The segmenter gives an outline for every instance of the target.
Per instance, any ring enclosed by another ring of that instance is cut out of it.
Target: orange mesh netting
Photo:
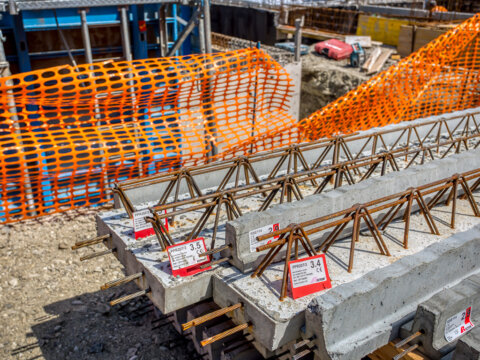
[[[1,184],[0,221],[7,222],[80,206],[105,202],[113,182],[139,176],[145,176],[181,166],[205,162],[213,142],[219,149],[219,159],[334,135],[356,131],[479,106],[480,42],[480,16],[476,15],[344,96],[296,124],[287,112],[292,88],[288,74],[262,50],[252,49],[224,53],[101,64],[85,67],[61,67],[28,73],[1,79],[0,98],[0,178]]]
[[[301,121],[302,139],[316,139],[338,133],[348,133],[415,119],[479,106],[480,102],[480,15],[478,14],[433,41],[393,66]]]
[[[140,176],[145,176],[181,166],[204,162],[214,142],[221,156],[240,144],[252,142],[252,138],[271,131],[292,126],[295,120],[287,114],[292,88],[291,81],[284,69],[260,49],[246,49],[232,52],[154,59],[103,63],[76,67],[64,66],[26,73],[0,79],[0,223],[37,216],[81,206],[102,203],[108,200],[108,190],[114,182]]]

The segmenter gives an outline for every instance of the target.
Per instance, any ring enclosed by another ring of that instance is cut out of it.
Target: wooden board
[[[331,33],[313,29],[303,28],[302,31],[302,37],[310,38],[318,40],[323,40],[332,39],[332,38],[344,41],[346,36],[339,34],[335,33]],[[295,34],[295,27],[287,25],[277,25],[277,30],[283,33],[291,34]]]
[[[428,28],[417,27],[416,31],[415,32],[414,51],[416,51],[422,47],[443,34],[447,31],[446,29],[442,29]]]
[[[397,48],[398,53],[403,57],[407,56],[411,53],[413,48],[414,26],[408,25],[402,25],[400,30]]]
[[[399,354],[409,346],[404,347],[404,349],[395,349],[394,342],[390,342],[390,343],[377,350],[371,354],[366,357],[372,360],[392,360],[394,356]],[[413,351],[402,358],[404,360],[429,360],[429,358],[417,351]]]

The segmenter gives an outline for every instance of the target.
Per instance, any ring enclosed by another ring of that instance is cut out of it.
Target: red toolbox
[[[320,54],[323,54],[333,59],[338,60],[344,59],[349,57],[353,51],[352,46],[342,41],[335,39],[331,39],[315,44],[315,51]]]

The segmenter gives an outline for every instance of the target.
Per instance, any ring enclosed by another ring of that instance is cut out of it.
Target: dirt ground
[[[111,255],[80,262],[79,257],[90,252],[91,249],[69,250],[76,241],[85,240],[96,235],[94,216],[97,208],[77,210],[11,225],[0,225],[0,359],[125,359],[129,360],[150,359],[198,359],[192,343],[179,335],[170,324],[155,328],[166,321],[152,322],[156,314],[149,300],[144,297],[113,307],[107,303],[111,300],[138,290],[133,283],[104,291],[99,289],[102,284],[124,276],[120,263]]]
[[[301,97],[301,105],[300,120],[306,117],[355,88],[375,75],[367,75],[358,68],[351,67],[349,59],[337,61],[316,53],[312,44],[309,54],[302,56],[302,74]],[[389,59],[381,70],[385,70],[398,61]],[[373,48],[365,49],[367,59],[371,53]]]

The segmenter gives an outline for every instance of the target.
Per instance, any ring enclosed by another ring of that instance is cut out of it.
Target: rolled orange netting
[[[294,125],[294,120],[288,113],[292,89],[291,80],[285,70],[262,50],[252,48],[230,52],[188,56],[102,63],[75,67],[63,66],[20,74],[0,79],[0,222],[10,222],[88,205],[100,204],[109,201],[111,188],[115,182],[132,178],[146,176],[180,167],[204,163],[214,145],[220,155],[248,151],[244,145],[257,137]]]
[[[480,15],[479,13],[436,39],[390,68],[369,80],[340,98],[302,120],[300,126],[301,133],[300,137],[307,140],[312,140],[341,133],[345,134],[429,116],[437,115],[479,106],[480,102]]]

